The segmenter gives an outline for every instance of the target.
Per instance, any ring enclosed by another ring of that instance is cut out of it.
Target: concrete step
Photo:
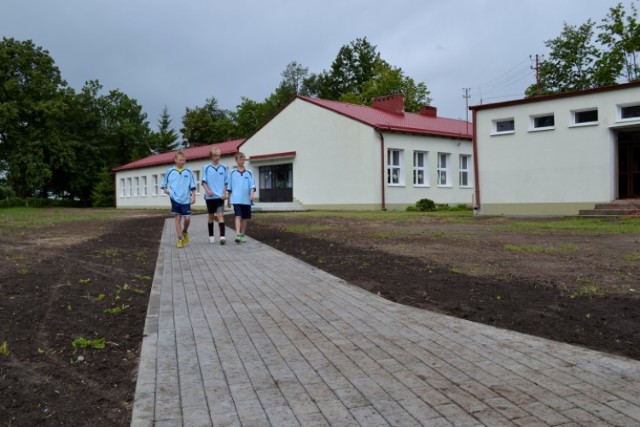
[[[640,216],[640,200],[636,199],[626,199],[622,200],[615,200],[608,203],[599,203],[595,204],[594,209],[580,210],[578,215],[582,216],[612,217],[636,216]]]
[[[274,212],[297,211],[308,211],[301,203],[297,202],[257,202],[252,207],[252,211],[259,212]]]

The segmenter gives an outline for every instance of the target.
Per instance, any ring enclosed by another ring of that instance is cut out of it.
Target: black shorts
[[[216,198],[218,199],[205,199],[207,210],[209,214],[224,213],[224,200],[220,198]]]
[[[234,209],[234,215],[237,217],[241,217],[241,219],[251,219],[251,205],[241,204],[235,204],[233,205]]]

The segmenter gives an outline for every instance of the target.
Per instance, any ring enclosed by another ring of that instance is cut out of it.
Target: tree
[[[622,2],[611,8],[609,13],[598,28],[602,30],[596,40],[609,50],[604,52],[598,62],[599,68],[597,78],[600,84],[613,84],[620,75],[628,82],[640,79],[640,67],[638,63],[638,56],[640,52],[640,25],[638,21],[638,11],[636,5],[631,2],[631,13],[627,15]]]
[[[152,132],[153,141],[152,146],[152,151],[156,153],[162,153],[176,150],[180,145],[178,141],[178,136],[175,130],[171,126],[171,118],[167,107],[165,106],[158,122],[158,132]]]
[[[527,96],[548,94],[561,92],[581,90],[595,87],[595,64],[600,54],[593,42],[594,21],[589,20],[578,27],[564,23],[564,27],[561,35],[544,43],[551,51],[548,59],[541,62],[539,66],[539,80],[538,85],[533,85],[526,90]]]
[[[347,45],[342,46],[331,66],[331,72],[324,71],[316,76],[312,76],[305,81],[304,90],[309,93],[324,99],[337,100],[345,93],[353,93],[359,95],[364,84],[374,76],[375,67],[382,61],[376,47],[370,44],[366,38],[359,38]]]
[[[203,107],[187,108],[182,119],[183,126],[180,130],[182,133],[187,146],[203,144],[211,144],[223,141],[236,136],[236,132],[230,113],[219,108],[216,99],[214,97],[207,99]]]
[[[304,79],[302,93],[322,98],[370,106],[373,98],[399,92],[405,94],[405,111],[418,111],[420,106],[429,104],[431,100],[428,96],[429,92],[425,84],[421,83],[416,84],[413,79],[405,75],[401,67],[394,67],[382,59],[375,46],[370,44],[366,38],[362,38],[341,47],[337,56],[332,64],[330,72],[324,71],[317,75],[312,75]]]
[[[383,61],[377,65],[373,77],[364,83],[361,94],[349,93],[343,94],[340,98],[341,101],[365,105],[371,105],[373,99],[377,97],[384,96],[394,93],[402,92],[405,97],[405,111],[414,112],[419,111],[420,106],[428,105],[432,99],[428,97],[429,91],[424,83],[416,84],[413,79],[405,75],[401,68],[393,67]]]
[[[299,94],[303,89],[303,85],[304,81],[308,76],[308,67],[304,67],[300,64],[295,61],[293,61],[287,65],[285,69],[281,74],[283,78],[281,82],[280,87],[287,87],[291,92],[295,94]]]
[[[46,196],[44,189],[46,183],[52,175],[52,164],[66,165],[69,151],[62,134],[60,124],[65,114],[67,93],[64,89],[67,84],[62,78],[59,70],[47,51],[34,45],[31,40],[22,42],[11,38],[3,38],[0,44],[0,110],[0,172],[5,174],[7,182],[19,197],[38,196]]]

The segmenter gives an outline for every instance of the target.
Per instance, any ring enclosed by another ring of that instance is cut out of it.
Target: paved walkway
[[[147,315],[133,414],[132,426],[487,426],[640,426],[640,362],[516,333],[392,303],[252,239],[241,245],[233,243],[233,231],[227,233],[231,241],[224,246],[209,244],[204,215],[193,217],[191,242],[179,251],[176,247],[172,219],[165,224]]]

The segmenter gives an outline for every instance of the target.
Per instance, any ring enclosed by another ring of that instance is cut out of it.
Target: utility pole
[[[463,88],[464,93],[463,96],[464,100],[465,98],[466,108],[466,121],[467,135],[469,132],[469,105],[470,93],[469,95],[470,88]]]
[[[531,69],[535,69],[536,73],[536,96],[540,96],[539,83],[539,74],[540,62],[539,62],[542,57],[537,54],[535,56],[535,66],[530,67]],[[534,61],[534,59],[530,54],[530,59]]]

